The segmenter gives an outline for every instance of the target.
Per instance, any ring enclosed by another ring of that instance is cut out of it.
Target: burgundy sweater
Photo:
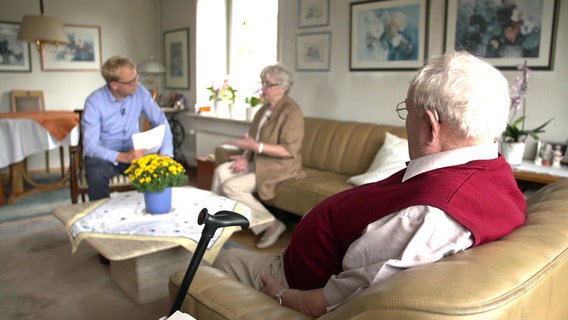
[[[384,180],[343,191],[323,201],[311,210],[295,228],[288,247],[283,258],[285,274],[291,288],[306,290],[324,287],[331,276],[342,272],[342,260],[349,246],[362,235],[367,225],[389,214],[411,206],[422,205],[437,207],[446,213],[470,231],[474,238],[474,246],[499,239],[524,223],[526,202],[515,181],[509,166],[500,155],[497,159],[472,161],[466,164],[438,169],[423,173],[403,182],[404,169]]]

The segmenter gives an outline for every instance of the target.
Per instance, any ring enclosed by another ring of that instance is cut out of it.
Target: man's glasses
[[[405,120],[407,120],[406,119],[408,115],[408,111],[406,105],[406,100],[399,102],[396,107],[395,110],[400,119]],[[442,122],[439,116],[438,111],[432,108],[428,108],[432,111],[437,122],[440,123]]]
[[[139,74],[132,80],[127,82],[125,81],[121,81],[115,80],[116,83],[117,81],[117,83],[131,86],[135,85],[138,81],[140,76]]]
[[[400,119],[404,120],[407,118],[408,112],[406,105],[406,100],[404,100],[397,104],[395,110]]]

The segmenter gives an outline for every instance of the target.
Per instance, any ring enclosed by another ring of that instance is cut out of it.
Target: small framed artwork
[[[506,1],[489,1],[485,2],[464,0],[446,0],[446,27],[444,39],[445,50],[465,50],[475,55],[483,58],[498,68],[504,70],[515,70],[519,64],[527,63],[528,67],[537,70],[552,70],[553,67],[560,0],[528,0]]]
[[[296,52],[297,50],[296,59],[296,69],[299,71],[329,71],[330,67],[331,41],[331,32],[322,32],[318,33],[297,34]]]
[[[165,87],[169,89],[189,89],[190,84],[189,81],[189,29],[187,28],[180,29],[164,32],[164,52],[166,72],[165,75]]]
[[[329,9],[330,0],[299,0],[299,27],[302,28],[306,27],[327,26],[329,23],[329,17],[330,7]]]
[[[428,0],[391,0],[389,1],[375,1],[351,3],[350,12],[351,17],[350,30],[350,71],[387,70],[415,70],[424,65],[427,46],[426,42],[428,25],[427,20]]]
[[[101,35],[99,26],[73,25],[63,25],[68,38],[68,44],[56,46],[54,45],[48,45],[41,51],[42,71],[99,71],[101,66]]]
[[[0,22],[0,72],[31,72],[30,53],[30,43],[18,41],[17,38],[20,27],[20,23],[8,22]]]
[[[538,165],[547,166],[559,167],[563,164],[568,164],[567,144],[547,141],[539,140],[537,144],[537,152],[535,158],[534,163]]]

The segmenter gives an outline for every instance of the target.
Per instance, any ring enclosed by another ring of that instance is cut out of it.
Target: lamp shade
[[[37,44],[64,44],[68,43],[68,38],[63,28],[63,23],[58,18],[41,15],[39,16],[26,15],[23,18],[19,31],[17,39],[21,41],[34,42]]]
[[[158,74],[165,73],[165,67],[161,64],[155,61],[153,56],[151,56],[150,59],[140,64],[137,68],[138,72],[141,74]]]

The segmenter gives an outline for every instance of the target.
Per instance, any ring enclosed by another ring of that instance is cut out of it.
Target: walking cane
[[[204,207],[200,212],[198,218],[198,224],[200,225],[205,224],[201,237],[183,279],[179,290],[175,300],[170,310],[169,315],[170,316],[180,308],[195,274],[209,242],[214,235],[215,231],[220,227],[236,226],[240,226],[242,230],[248,229],[249,225],[248,219],[237,213],[230,211],[220,211],[212,215],[208,214],[208,210]]]

